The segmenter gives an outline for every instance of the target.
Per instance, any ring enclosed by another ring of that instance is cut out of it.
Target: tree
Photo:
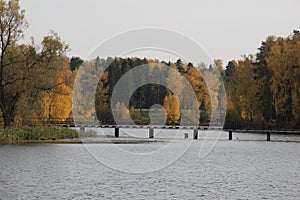
[[[298,122],[298,126],[300,126],[300,112],[299,114],[300,106],[300,89],[299,91],[300,85],[300,56],[299,58],[300,52],[300,32],[296,30],[295,29],[291,38],[293,39],[289,42],[292,44],[292,54],[290,55],[293,59],[292,68],[293,71],[292,76],[293,81],[292,82],[292,101],[293,117],[295,122]]]
[[[184,76],[179,73],[177,68],[176,65],[172,64],[171,65],[169,69],[167,69],[169,74],[167,75],[169,76],[165,77],[166,79],[166,83],[169,89],[171,88],[173,89],[172,93],[179,94],[181,94],[184,88],[183,80]]]
[[[108,95],[109,87],[110,86],[104,87],[104,82],[107,81],[108,76],[108,72],[104,72],[104,73],[99,82],[97,88],[96,94],[95,96],[96,100],[95,104],[97,117],[99,121],[103,124],[112,122],[113,117],[109,109]]]
[[[230,128],[236,127],[237,123],[241,120],[241,107],[239,102],[239,98],[237,94],[237,85],[239,84],[237,74],[238,63],[234,60],[230,61],[229,61],[226,67],[225,74],[225,78],[224,80],[226,89],[227,103],[226,108],[227,106],[226,125],[226,126],[230,126]]]
[[[299,32],[295,31],[290,37],[286,38],[278,37],[273,43],[266,58],[267,65],[272,74],[271,79],[271,89],[273,93],[273,103],[275,111],[275,115],[277,120],[283,122],[288,122],[295,121],[299,118],[298,114],[300,106],[299,99],[300,94],[299,89],[299,73],[300,61],[299,57],[300,49],[300,36]]]
[[[181,59],[178,59],[176,62],[176,66],[178,70],[179,73],[184,74],[185,72],[185,70],[183,62],[182,63]]]
[[[248,120],[252,123],[254,119],[256,112],[257,105],[256,96],[258,88],[256,87],[256,83],[254,79],[253,68],[254,68],[253,63],[253,58],[250,56],[246,57],[245,55],[244,59],[239,61],[238,64],[237,72],[238,72],[236,75],[238,79],[238,83],[240,83],[236,85],[236,95],[238,96],[238,100],[241,107],[240,114],[244,120]]]
[[[202,104],[203,105],[201,109],[205,110],[209,110],[209,100],[207,100],[207,97],[209,97],[208,90],[206,85],[201,74],[194,66],[190,65],[187,70],[185,75],[184,76],[189,82],[193,89],[197,97],[198,102],[197,103],[198,107],[202,106],[200,105]],[[183,108],[185,109],[189,108],[189,106],[194,104],[194,102],[191,102],[191,99],[187,98],[184,101]],[[187,89],[183,89],[182,93],[183,91],[184,96],[188,96],[188,92],[186,95]],[[187,104],[189,105],[184,105]]]
[[[51,77],[56,80],[57,86],[51,90],[50,90],[43,92],[43,99],[44,97],[46,102],[41,106],[42,107],[38,110],[45,110],[45,114],[46,114],[45,118],[50,119],[54,119],[60,121],[64,121],[70,117],[70,115],[72,108],[72,89],[74,80],[74,76],[72,72],[68,67],[69,63],[69,59],[65,58],[62,58],[62,66],[64,66],[64,68],[55,73],[57,78]]]
[[[27,27],[27,23],[25,19],[25,11],[20,9],[19,0],[1,1],[0,2],[0,85],[0,107],[3,113],[5,123],[5,127],[10,125],[14,119],[18,110],[22,110],[25,105],[31,105],[37,100],[39,92],[44,91],[50,91],[64,83],[56,83],[56,73],[61,66],[60,63],[60,58],[63,57],[69,46],[62,42],[58,34],[53,32],[49,35],[45,36],[41,44],[41,48],[35,46],[33,39],[31,44],[27,45],[17,43],[23,36],[24,29]],[[23,106],[19,106],[19,104],[23,104]]]
[[[25,19],[25,11],[20,9],[19,0],[11,0],[7,1],[3,0],[0,0],[0,106],[2,110],[5,122],[5,126],[8,126],[10,122],[9,110],[7,110],[5,99],[5,84],[8,84],[3,82],[4,76],[4,69],[20,61],[17,59],[6,59],[12,48],[15,46],[17,41],[22,38],[24,29],[27,27],[27,23]]]
[[[60,75],[58,75],[64,71],[64,65],[68,68],[69,60],[65,58],[65,53],[68,49],[68,45],[61,41],[60,37],[56,33],[52,32],[52,33],[44,37],[40,47],[35,46],[33,40],[30,45],[21,44],[21,45],[16,44],[9,46],[4,58],[4,63],[10,63],[7,67],[3,68],[2,87],[3,85],[3,96],[1,100],[1,105],[6,127],[11,125],[16,115],[25,117],[25,118],[37,116],[42,116],[34,114],[37,103],[43,94],[48,93],[56,92],[65,85],[70,84],[70,81],[65,79],[59,79]],[[41,113],[40,110],[36,113]]]
[[[173,95],[167,95],[164,100],[164,106],[163,106],[166,112],[167,117],[167,121],[168,123],[172,123],[174,125],[180,118],[180,102],[177,96]]]
[[[115,115],[115,121],[116,119],[118,123],[123,124],[128,124],[128,121],[127,121],[130,115],[129,110],[125,105],[126,104],[118,102],[114,105]]]
[[[271,48],[274,44],[274,36],[271,36],[266,39],[267,40],[262,42],[261,47],[259,47],[259,51],[256,55],[256,61],[253,65],[257,68],[254,71],[254,77],[256,81],[258,89],[259,88],[260,88],[257,92],[257,103],[259,111],[261,114],[265,122],[269,122],[270,120],[275,118],[274,111],[274,106],[272,103],[272,95],[273,95],[270,87],[271,83],[271,77],[272,75],[270,70],[268,67],[267,62],[266,60],[269,54]]]
[[[82,65],[83,61],[80,57],[72,57],[70,61],[70,69],[73,71],[77,70],[81,65]]]

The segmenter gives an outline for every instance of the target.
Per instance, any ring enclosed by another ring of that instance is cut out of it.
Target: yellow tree
[[[5,95],[6,111],[9,117],[9,124],[14,120],[16,116],[20,117],[23,121],[27,121],[31,118],[40,118],[46,116],[45,111],[49,101],[45,101],[45,95],[56,93],[61,90],[63,85],[72,85],[71,81],[66,79],[62,80],[62,74],[67,71],[71,72],[68,68],[68,58],[62,56],[57,54],[51,50],[47,49],[43,49],[42,52],[37,52],[37,50],[33,43],[30,45],[21,45],[10,47],[10,51],[6,58],[9,59],[13,59],[17,57],[16,63],[15,63],[3,72],[5,76],[3,82],[5,86]],[[52,38],[53,40],[57,40],[59,38]]]
[[[198,70],[194,67],[191,65],[190,65],[187,70],[187,71],[184,75],[184,77],[188,80],[194,91],[196,95],[198,100],[197,105],[198,103],[198,107],[200,107],[203,101],[203,104],[207,104],[204,107],[208,109],[208,105],[209,101],[207,101],[204,99],[208,96],[208,92],[207,87],[204,81],[202,76]],[[188,102],[191,106],[193,102],[189,102],[189,100],[187,97],[184,102]],[[183,105],[184,107],[188,107],[188,105]],[[185,93],[185,90],[183,90],[183,93]]]
[[[3,0],[0,0],[0,107],[3,113],[4,120],[5,122],[5,126],[9,126],[14,116],[13,110],[17,100],[18,100],[19,96],[15,96],[12,98],[7,98],[6,90],[7,92],[7,86],[15,83],[12,77],[10,80],[6,81],[6,71],[21,60],[16,56],[12,56],[11,50],[15,47],[18,40],[22,38],[24,29],[27,27],[27,23],[25,19],[25,11],[20,9],[19,2],[18,0],[11,0],[7,1]],[[11,57],[8,59],[8,55]]]
[[[180,118],[180,102],[177,96],[173,95],[167,95],[164,99],[164,106],[163,106],[165,110],[167,117],[167,121],[168,123],[172,123],[174,125]]]
[[[247,57],[245,56],[243,60],[238,61],[237,73],[236,76],[238,80],[238,83],[236,87],[236,95],[238,96],[239,104],[241,107],[241,115],[244,120],[249,120],[252,122],[254,119],[257,108],[257,104],[256,99],[257,90],[256,83],[254,79],[254,73],[253,69],[254,69],[252,56]]]
[[[298,122],[299,124],[300,118],[300,112],[299,114],[300,106],[300,61],[300,56],[299,58],[300,52],[300,32],[298,31],[294,31],[294,34],[291,42],[293,47],[293,49],[291,52],[291,58],[293,58],[294,59],[292,64],[293,66],[292,70],[293,68],[292,79],[293,79],[292,84],[292,105],[294,121]]]
[[[60,121],[64,121],[69,118],[71,113],[72,107],[72,84],[68,84],[68,80],[72,82],[72,74],[71,70],[67,69],[65,70],[60,72],[58,75],[57,83],[60,84],[52,93],[50,101],[49,116]],[[64,65],[67,66],[69,65]]]
[[[120,104],[119,100],[114,107],[114,119],[115,119],[117,123],[122,124],[126,124],[129,122],[127,121],[130,117],[129,109],[128,109],[122,101]]]
[[[273,103],[275,108],[276,116],[277,120],[287,122],[292,120],[292,91],[293,79],[292,81],[293,73],[293,66],[291,54],[291,45],[286,42],[284,38],[279,37],[276,41],[274,45],[273,45],[267,58],[267,62],[268,66],[272,73],[271,82],[271,88],[273,92]]]
[[[287,38],[280,37],[275,40],[273,45],[266,59],[269,68],[272,73],[271,82],[271,88],[273,92],[273,103],[275,108],[276,116],[277,120],[287,122],[294,120],[295,122],[299,121],[300,97],[299,87],[300,85],[300,74],[299,70],[300,66],[300,35],[299,31],[295,31],[292,35]]]
[[[69,69],[69,59],[62,57],[57,59],[57,63],[53,63],[52,67],[56,70],[43,69],[46,67],[41,63],[41,68],[37,67],[37,71],[33,71],[33,75],[34,77],[30,83],[35,85],[32,89],[30,85],[25,87],[26,92],[22,94],[16,106],[15,113],[22,118],[24,122],[29,121],[32,119],[58,119],[61,121],[63,121],[70,117],[71,110],[72,104],[72,87],[74,80],[75,73]],[[42,76],[47,73],[50,76]]]

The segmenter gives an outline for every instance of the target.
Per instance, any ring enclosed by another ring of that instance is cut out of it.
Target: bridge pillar
[[[119,136],[119,127],[115,127],[115,137],[118,138]]]
[[[232,140],[232,132],[233,131],[229,130],[229,134],[228,139],[231,140]]]
[[[271,140],[270,133],[271,132],[267,132],[267,141],[270,141]]]
[[[149,138],[154,138],[154,129],[153,128],[149,128]]]
[[[184,133],[184,138],[187,139],[188,137],[188,133]]]
[[[196,139],[194,140],[198,139],[198,129],[194,129],[193,132],[193,139]]]

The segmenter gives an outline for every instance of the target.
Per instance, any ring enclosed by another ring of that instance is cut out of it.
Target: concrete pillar
[[[198,129],[194,129],[193,132],[193,139],[196,139],[194,140],[198,139]]]
[[[115,137],[118,138],[119,136],[119,127],[115,127]]]
[[[154,129],[153,128],[149,128],[149,138],[154,138]]]
[[[229,138],[228,136],[229,140],[232,140],[232,131],[230,129],[229,134]]]
[[[188,133],[184,133],[184,138],[187,139],[188,137]]]
[[[270,133],[271,132],[267,132],[267,141],[270,141],[271,140]]]

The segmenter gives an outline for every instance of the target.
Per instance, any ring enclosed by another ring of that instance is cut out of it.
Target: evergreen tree
[[[70,67],[71,71],[75,71],[76,70],[83,64],[83,60],[79,57],[72,57],[70,60]]]

